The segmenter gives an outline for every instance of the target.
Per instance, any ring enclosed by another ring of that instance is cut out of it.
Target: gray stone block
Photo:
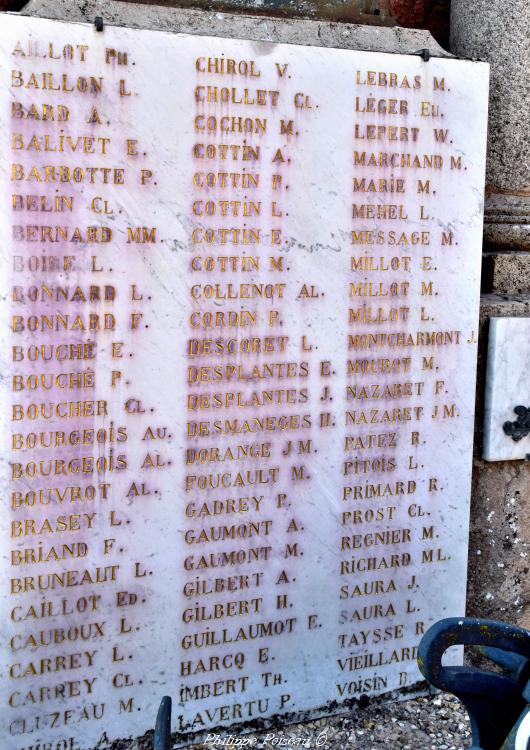
[[[106,23],[113,25],[169,31],[201,35],[211,35],[273,42],[397,53],[411,54],[427,47],[433,56],[450,57],[427,31],[392,27],[378,27],[325,21],[299,20],[225,13],[120,2],[113,0],[90,0],[73,2],[69,0],[30,0],[21,14],[61,20],[80,22],[93,22],[96,16],[102,16]]]
[[[486,253],[484,257],[483,274],[484,281],[483,286],[484,291],[496,293],[519,294],[530,294],[530,252],[505,252],[503,253]]]

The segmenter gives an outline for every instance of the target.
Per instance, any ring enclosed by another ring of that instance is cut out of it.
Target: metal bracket
[[[506,435],[511,437],[516,443],[530,434],[530,407],[526,407],[519,405],[512,410],[517,414],[517,420],[513,422],[506,421],[503,425],[503,430]]]
[[[424,48],[419,51],[420,58],[421,57],[424,62],[429,62],[430,58],[431,58],[431,54],[428,48]]]
[[[99,16],[96,16],[94,21],[95,27],[97,32],[103,32],[104,28],[104,24],[103,17]]]

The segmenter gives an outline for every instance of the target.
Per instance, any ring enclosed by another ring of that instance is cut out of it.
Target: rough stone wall
[[[201,8],[210,10],[231,11],[285,18],[303,18],[375,25],[393,25],[428,30],[442,46],[447,46],[449,34],[449,18],[450,0],[123,0],[130,3],[180,8]],[[19,11],[29,0],[0,0],[0,10]]]
[[[510,622],[530,629],[530,461],[486,462],[481,460],[482,448],[482,430],[489,317],[530,317],[530,294],[491,293],[482,295],[481,301],[476,408],[476,419],[471,506],[471,522],[469,546],[468,615]]]
[[[25,4],[28,0],[0,0],[0,11],[19,11]]]
[[[131,28],[146,28],[203,35],[213,34],[222,37],[234,37],[275,42],[394,53],[411,53],[427,47],[435,56],[450,56],[425,30],[377,27],[325,21],[282,19],[270,16],[258,17],[246,14],[209,13],[193,9],[184,9],[151,3],[119,2],[112,0],[84,0],[77,2],[70,0],[29,0],[22,10],[23,14],[40,16],[45,18],[93,23],[96,16],[102,16],[108,24],[125,25]]]

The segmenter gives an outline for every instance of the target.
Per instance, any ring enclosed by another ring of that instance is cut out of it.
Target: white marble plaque
[[[530,453],[530,415],[526,412],[530,411],[530,318],[490,318],[486,380],[483,458],[488,461],[518,460],[527,458]]]
[[[54,22],[6,15],[1,17],[0,60],[2,401],[1,636],[0,729],[5,750],[109,748],[116,738],[137,738],[152,728],[161,696],[172,695],[175,743],[212,727],[350,710],[361,696],[402,695],[419,684],[416,651],[422,632],[439,617],[464,614],[485,153],[488,67],[479,63],[211,38]]]

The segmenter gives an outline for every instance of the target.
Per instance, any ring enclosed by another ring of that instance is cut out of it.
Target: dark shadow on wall
[[[426,29],[430,31],[434,37],[445,49],[448,45],[449,35],[450,0],[390,0],[391,12],[400,26]]]
[[[28,0],[0,0],[0,11],[18,11],[22,9],[26,5]]]

